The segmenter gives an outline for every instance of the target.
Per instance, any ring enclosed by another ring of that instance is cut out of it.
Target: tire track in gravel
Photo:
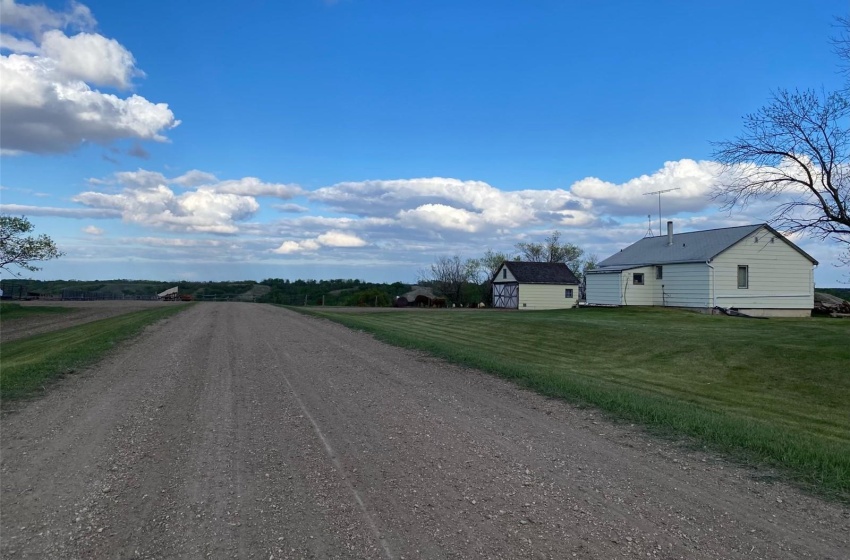
[[[12,558],[569,558],[846,558],[850,549],[850,510],[802,494],[784,484],[767,484],[711,455],[685,451],[624,426],[611,425],[597,414],[536,395],[490,376],[376,342],[371,336],[279,308],[255,304],[202,303],[161,323],[84,373],[64,379],[51,393],[2,417],[0,465],[0,556]]]

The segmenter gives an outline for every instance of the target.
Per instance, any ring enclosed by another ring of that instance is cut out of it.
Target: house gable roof
[[[681,263],[708,262],[743,239],[754,233],[761,228],[765,228],[778,238],[789,245],[814,264],[818,264],[816,260],[796,246],[767,224],[756,224],[744,226],[673,234],[673,244],[668,246],[668,235],[644,238],[600,262],[595,270],[601,272],[624,269],[641,266]]]
[[[518,283],[559,284],[578,285],[579,281],[570,269],[563,263],[532,262],[512,261],[505,261],[502,266],[507,267]],[[493,280],[497,280],[494,276]]]

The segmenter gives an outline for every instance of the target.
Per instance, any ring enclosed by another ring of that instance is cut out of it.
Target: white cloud
[[[332,247],[361,247],[367,245],[367,242],[355,235],[341,231],[333,230],[318,236],[315,240],[322,245]]]
[[[40,53],[40,49],[34,42],[27,39],[21,39],[5,33],[0,33],[0,49],[11,51],[15,53],[32,54],[36,54]]]
[[[247,177],[237,180],[228,180],[217,183],[213,186],[217,192],[231,194],[246,196],[265,196],[283,199],[289,199],[303,193],[301,187],[294,185],[270,183],[265,183],[254,177]]]
[[[72,200],[88,207],[115,212],[126,222],[174,231],[234,234],[240,231],[239,225],[253,216],[261,209],[256,197],[289,198],[303,192],[299,186],[263,182],[253,177],[231,180],[220,181],[212,174],[198,170],[192,170],[175,178],[169,178],[160,172],[141,169],[133,171],[118,172],[105,179],[89,179],[88,183],[94,187],[106,187],[107,192],[92,190],[78,194]],[[119,192],[114,191],[116,186],[121,188]]]
[[[96,22],[88,7],[76,2],[70,2],[68,10],[61,12],[52,10],[43,5],[33,5],[19,4],[14,0],[0,0],[0,13],[2,11],[3,25],[15,28],[40,38],[43,29],[72,27],[84,30],[94,28]]]
[[[442,204],[426,204],[414,209],[401,211],[398,216],[401,224],[413,228],[427,228],[453,230],[468,232],[476,232],[485,224],[481,216],[461,208],[456,208]]]
[[[168,184],[169,181],[162,173],[141,169],[134,171],[130,171],[116,172],[111,179],[99,180],[88,180],[93,184],[112,184],[116,183],[129,188],[139,188],[146,189]]]
[[[103,235],[106,231],[93,225],[89,225],[82,229],[83,232],[90,235],[97,236]]]
[[[338,230],[333,230],[323,233],[312,239],[305,239],[298,241],[289,240],[285,241],[276,249],[271,250],[274,253],[284,255],[307,252],[313,252],[318,251],[321,247],[340,248],[356,248],[368,245],[366,241],[355,235],[350,233]]]
[[[122,89],[129,88],[132,77],[144,75],[135,66],[135,60],[131,53],[115,40],[106,38],[98,34],[82,33],[69,37],[59,30],[50,30],[43,35],[41,46],[41,53],[54,62],[56,71],[69,80],[79,80],[98,86],[110,86]]]
[[[212,183],[217,181],[215,175],[195,169],[193,169],[176,178],[172,179],[172,182],[183,187],[193,187]]]
[[[650,175],[643,175],[621,184],[615,184],[593,177],[583,179],[573,184],[570,191],[573,195],[590,202],[596,210],[616,215],[635,216],[657,213],[658,203],[658,195],[646,195],[652,192],[671,189],[678,189],[662,194],[662,212],[671,215],[678,212],[697,212],[705,209],[713,203],[708,196],[716,182],[720,167],[716,162],[685,159],[666,163],[663,168]]]
[[[3,25],[16,34],[3,33],[2,47],[13,54],[0,55],[0,113],[0,149],[5,155],[25,153],[61,153],[71,151],[86,141],[105,145],[119,139],[166,141],[164,132],[181,124],[166,104],[151,102],[136,94],[123,98],[93,88],[103,86],[124,89],[131,87],[131,78],[144,75],[136,66],[132,54],[118,42],[95,33],[84,32],[69,36],[59,29],[73,25],[84,29],[94,25],[94,20],[85,5],[73,4],[69,12],[59,13],[40,6],[19,5],[9,0],[2,0]]]
[[[152,188],[125,188],[120,194],[109,194],[90,191],[74,196],[73,201],[94,208],[118,211],[124,221],[152,227],[163,228],[176,231],[232,234],[238,231],[236,223],[253,215],[259,208],[258,202],[251,197],[217,193],[209,189],[201,188],[196,191],[176,195],[171,189],[163,184]]]

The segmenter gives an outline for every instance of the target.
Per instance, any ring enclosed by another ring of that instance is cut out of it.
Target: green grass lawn
[[[843,500],[850,500],[850,321],[822,319],[784,319],[756,320],[705,315],[657,308],[634,309],[588,309],[534,312],[470,312],[446,311],[382,313],[334,313],[331,309],[312,312],[358,329],[367,331],[392,344],[422,349],[452,361],[495,373],[546,394],[601,408],[616,417],[689,438],[747,461],[775,466],[795,480]]]
[[[76,326],[3,343],[0,349],[0,399],[6,400],[29,396],[44,389],[46,383],[56,377],[93,363],[117,344],[138,333],[147,325],[186,309],[189,305],[174,305],[133,312]]]
[[[24,318],[32,315],[47,314],[61,314],[75,311],[71,308],[56,306],[24,306],[14,303],[2,302],[0,305],[0,325],[3,321]]]

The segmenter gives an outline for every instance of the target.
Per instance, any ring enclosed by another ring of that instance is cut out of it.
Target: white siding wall
[[[515,278],[511,272],[507,267],[503,265],[499,270],[494,279],[493,282],[499,283],[512,282],[516,282]],[[506,272],[506,278],[504,277]]]
[[[535,309],[539,310],[546,309],[555,309],[570,308],[576,305],[578,298],[578,285],[558,285],[536,284],[520,284],[519,289],[519,309]],[[565,289],[573,289],[573,298],[565,298]]]
[[[623,305],[629,305],[650,306],[654,304],[654,294],[655,274],[654,267],[641,267],[639,268],[625,270],[621,273],[622,277],[621,291],[622,295]],[[644,285],[634,285],[634,274],[643,274],[644,278]]]
[[[762,228],[719,255],[712,263],[715,270],[714,288],[717,305],[721,307],[734,307],[740,309],[811,309],[814,303],[813,264],[779,237],[772,242],[774,235],[769,231]],[[748,288],[738,289],[737,272],[739,264],[748,266]]]
[[[588,274],[586,284],[586,300],[589,304],[612,305],[621,305],[621,272],[611,272],[605,273]]]
[[[663,286],[663,299],[655,304],[673,307],[707,308],[712,307],[711,296],[710,269],[705,263],[688,263],[686,264],[672,264],[663,266],[663,279],[655,281]]]

